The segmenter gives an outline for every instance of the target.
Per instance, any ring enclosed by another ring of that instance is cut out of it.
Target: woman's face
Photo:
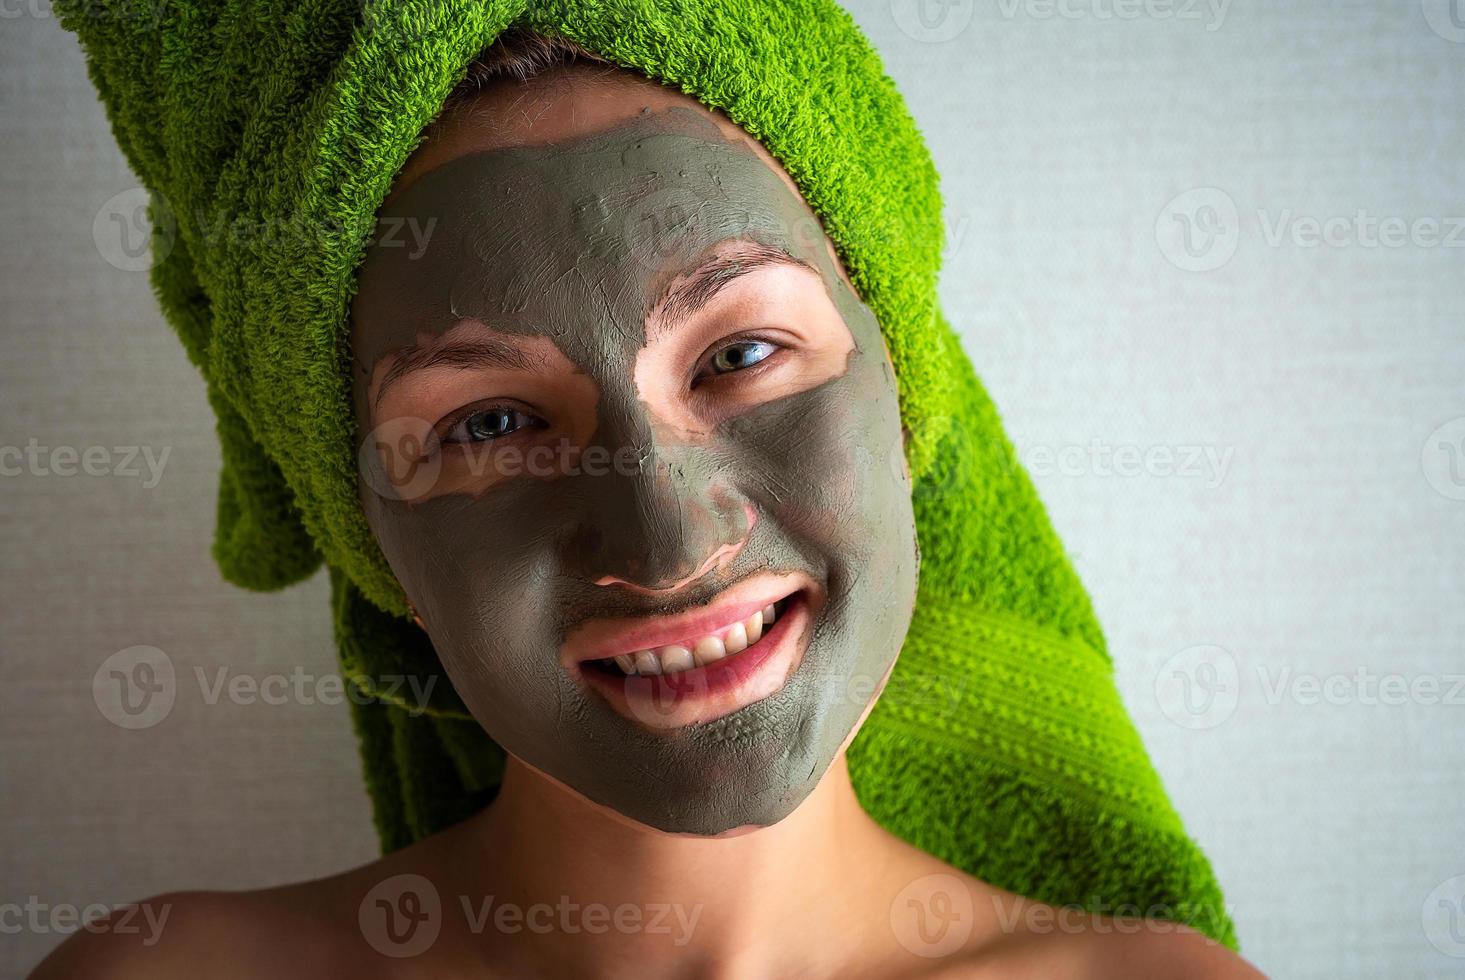
[[[384,206],[352,307],[353,388],[364,453],[360,495],[368,520],[462,699],[489,734],[514,756],[596,802],[661,831],[709,834],[780,821],[811,792],[879,692],[908,630],[919,564],[893,372],[874,316],[852,291],[817,220],[771,155],[734,125],[688,97],[622,71],[593,79],[577,69],[486,93],[468,112],[438,122]]]

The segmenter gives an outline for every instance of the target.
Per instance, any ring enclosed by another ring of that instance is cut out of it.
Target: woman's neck
[[[458,883],[484,916],[485,953],[501,964],[504,953],[553,975],[598,976],[622,975],[633,965],[639,975],[772,976],[831,971],[846,963],[852,947],[870,932],[870,902],[907,856],[905,846],[876,825],[858,804],[842,753],[813,792],[790,816],[773,826],[717,838],[671,836],[654,831],[584,799],[512,758],[495,804],[461,827],[477,860],[458,854]],[[492,917],[502,911],[507,928]]]

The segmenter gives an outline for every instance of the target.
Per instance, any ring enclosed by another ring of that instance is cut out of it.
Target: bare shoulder
[[[138,978],[253,977],[285,978],[348,975],[369,978],[394,976],[407,963],[421,967],[429,957],[404,958],[414,936],[428,936],[413,901],[427,885],[423,874],[437,875],[451,863],[460,829],[449,828],[390,854],[335,875],[275,887],[246,891],[185,891],[166,893],[122,909],[74,934],[37,967],[32,980],[59,978],[104,978],[110,980]]]
[[[890,866],[896,872],[878,891],[889,903],[889,919],[895,941],[888,960],[888,974],[924,978],[1012,978],[1016,980],[1061,977],[1077,980],[1166,980],[1256,980],[1265,976],[1232,951],[1194,929],[1162,920],[1102,916],[1040,902],[994,886],[926,854],[908,851]]]
[[[320,912],[330,903],[316,901],[333,888],[329,878],[316,882],[248,892],[189,891],[166,893],[116,909],[109,915],[79,929],[48,956],[31,975],[34,980],[58,978],[103,978],[110,979],[196,977],[202,972],[219,977],[316,975],[327,965],[322,954],[331,947],[332,921]]]
[[[998,939],[975,954],[973,961],[994,975],[1023,977],[1058,976],[1096,980],[1130,980],[1135,977],[1182,980],[1266,980],[1263,974],[1230,949],[1193,928],[1164,920],[1096,915],[1040,903],[997,890],[998,919],[1005,899],[1009,918]],[[986,976],[986,972],[973,972],[972,976]]]
[[[451,828],[390,854],[336,875],[252,891],[184,891],[167,893],[121,909],[70,936],[34,970],[33,980],[60,978],[102,978],[114,980],[214,977],[267,977],[271,980],[343,975],[372,978],[397,976],[407,967],[428,968],[452,958],[451,944],[434,943],[442,916],[423,917],[423,903],[437,896],[430,880],[441,880],[455,853],[455,830]]]
[[[1136,975],[1183,978],[1187,980],[1266,980],[1265,975],[1236,953],[1209,937],[1191,928],[1177,925],[1171,931],[1157,931],[1152,927],[1133,934],[1121,948],[1118,944],[1106,945],[1103,952],[1114,952],[1115,959],[1108,962],[1100,977],[1130,977]]]
[[[176,895],[161,895],[144,901],[116,907],[106,916],[81,923],[74,933],[49,954],[30,975],[35,980],[49,980],[70,977],[142,977],[150,970],[155,970],[164,958],[160,946],[173,914]]]
[[[32,973],[33,980],[60,978],[105,978],[109,980],[182,977],[311,977],[336,975],[345,970],[359,976],[383,976],[399,961],[381,957],[371,943],[375,936],[362,926],[358,913],[382,883],[410,877],[423,859],[424,841],[411,847],[336,875],[276,887],[245,891],[182,891],[162,894],[115,910],[112,914],[82,927],[51,953]]]
[[[1121,920],[1095,917],[1089,929],[1075,934],[1067,944],[1055,944],[1051,954],[1061,963],[1072,963],[1074,976],[1090,977],[1094,980],[1126,980],[1133,977],[1182,980],[1265,980],[1264,975],[1240,956],[1218,942],[1189,927],[1147,920],[1128,919],[1124,932],[1114,928]]]

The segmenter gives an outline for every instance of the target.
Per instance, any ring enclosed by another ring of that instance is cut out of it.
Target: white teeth
[[[614,663],[627,675],[669,674],[704,666],[743,651],[760,640],[765,630],[776,622],[778,611],[772,602],[743,621],[734,624],[721,636],[709,635],[696,640],[690,648],[682,645],[672,645],[613,657]]]
[[[673,673],[691,669],[695,666],[692,651],[686,647],[678,645],[670,645],[657,649],[656,654],[660,661],[662,673]]]
[[[692,652],[694,660],[697,666],[702,666],[724,658],[728,652],[723,641],[715,636],[708,636],[698,641]]]
[[[723,641],[726,654],[731,655],[746,649],[749,644],[744,623],[738,622],[725,635]]]

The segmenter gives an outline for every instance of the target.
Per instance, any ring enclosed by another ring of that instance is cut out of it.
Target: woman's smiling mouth
[[[804,575],[756,575],[725,590],[712,603],[677,616],[648,620],[596,621],[578,629],[564,647],[564,664],[620,713],[653,729],[669,729],[711,721],[762,699],[781,689],[802,660],[813,619],[812,600],[821,592]]]
[[[785,610],[790,599],[786,597],[766,606],[749,617],[721,630],[693,639],[592,662],[604,666],[616,665],[625,674],[653,675],[678,673],[714,663],[758,644],[765,632],[774,625],[780,612]]]

